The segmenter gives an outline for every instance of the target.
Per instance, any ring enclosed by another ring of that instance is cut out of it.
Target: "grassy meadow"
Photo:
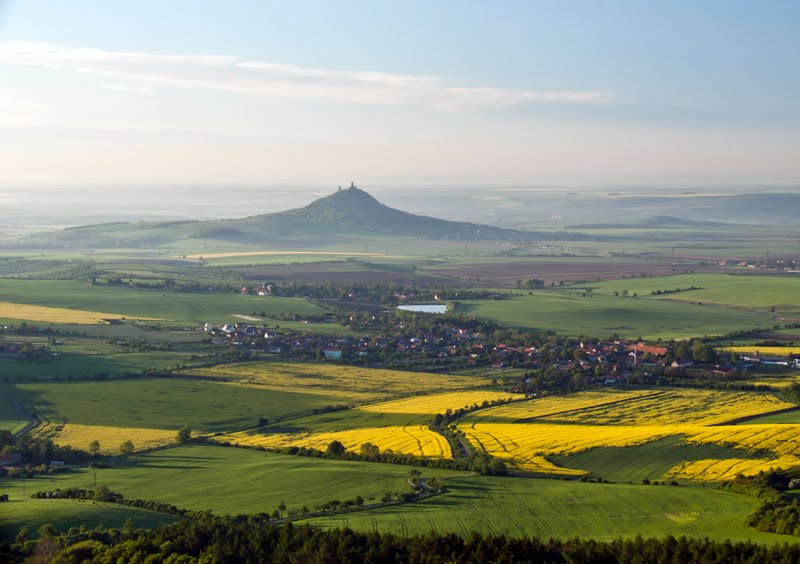
[[[176,522],[180,517],[155,512],[142,509],[88,501],[54,499],[50,500],[36,499],[16,499],[3,504],[3,510],[0,514],[0,539],[13,539],[22,527],[27,527],[32,538],[37,537],[37,529],[46,524],[51,524],[59,532],[66,532],[69,528],[84,525],[90,529],[99,526],[106,528],[121,528],[130,520],[136,528],[154,528]],[[1,485],[0,490],[5,491]]]
[[[578,284],[512,292],[507,298],[500,300],[459,302],[457,312],[493,320],[503,325],[526,330],[554,330],[560,334],[605,336],[615,333],[626,338],[665,339],[679,339],[708,335],[722,335],[741,330],[772,328],[776,323],[786,323],[785,316],[800,315],[800,278],[785,276],[758,274],[744,275],[701,273],[586,282]]]
[[[616,291],[620,293],[627,289],[630,295],[635,292],[641,297],[653,297],[657,299],[708,303],[737,308],[764,308],[775,307],[776,311],[797,310],[800,299],[800,277],[760,274],[703,274],[680,274],[671,276],[642,278],[595,282],[580,285],[574,292],[590,289],[596,295],[610,296]],[[654,297],[650,292],[691,288],[693,286],[699,289],[682,291]]]
[[[155,378],[144,378],[95,382],[18,384],[14,388],[15,395],[51,425],[42,426],[36,432],[53,438],[55,442],[85,449],[92,440],[98,439],[105,452],[115,451],[122,440],[132,440],[139,449],[172,442],[177,429],[189,424],[198,432],[228,432],[256,425],[261,416],[272,420],[310,413],[313,408],[327,406],[332,400],[322,393],[260,389],[202,380]]]
[[[325,527],[350,527],[364,531],[377,531],[405,536],[433,532],[467,535],[471,532],[565,538],[580,536],[606,540],[618,537],[680,535],[770,543],[791,541],[791,537],[762,533],[744,526],[744,518],[761,503],[755,498],[697,486],[681,487],[589,483],[539,479],[468,477],[466,473],[422,468],[423,477],[444,477],[447,481],[447,493],[409,504],[314,518],[299,521]],[[0,491],[10,493],[12,510],[0,516],[0,529],[14,534],[20,525],[36,527],[51,521],[59,528],[103,521],[106,526],[120,526],[129,516],[139,526],[154,526],[172,519],[168,516],[84,502],[27,499],[22,493],[70,487],[92,487],[94,479],[128,498],[151,499],[189,509],[211,510],[218,514],[271,512],[284,501],[288,509],[314,508],[333,499],[346,500],[361,495],[369,505],[388,492],[407,492],[408,467],[383,464],[349,462],[270,454],[254,450],[192,445],[143,454],[111,468],[79,471],[24,480],[0,479]]]
[[[272,512],[283,500],[289,509],[309,508],[336,499],[343,501],[361,495],[368,504],[371,498],[378,500],[387,492],[401,493],[410,491],[408,484],[409,466],[341,461],[273,454],[250,449],[192,445],[141,454],[117,466],[93,470],[85,469],[53,476],[37,476],[31,479],[0,479],[0,492],[9,493],[12,500],[25,499],[22,489],[29,493],[37,491],[71,487],[91,488],[96,474],[97,484],[106,484],[112,491],[122,493],[127,499],[139,498],[169,503],[181,508],[197,510],[211,510],[218,514],[227,514]],[[440,476],[447,478],[467,475],[462,472],[421,468],[424,477]]]
[[[646,297],[628,298],[601,295],[583,297],[575,293],[555,290],[541,290],[514,294],[507,299],[458,302],[457,312],[494,321],[502,325],[523,330],[539,331],[553,330],[562,335],[596,335],[604,338],[615,333],[622,337],[652,339],[683,339],[701,335],[720,335],[739,330],[770,327],[775,323],[774,314],[710,305],[696,305],[686,302]]]
[[[18,414],[11,402],[12,395],[8,386],[0,384],[0,430],[7,430],[12,432],[16,432],[24,427],[28,422]]]
[[[297,298],[263,297],[233,293],[212,293],[204,294],[154,290],[135,288],[123,285],[116,286],[92,285],[77,281],[29,280],[0,279],[0,294],[5,302],[89,312],[99,311],[112,313],[121,317],[158,319],[161,325],[186,325],[199,326],[206,322],[221,323],[242,321],[235,316],[264,312],[270,315],[292,314],[303,315],[324,315],[324,310],[306,300]],[[62,323],[73,323],[73,320],[63,319]]]
[[[448,479],[446,494],[412,504],[365,511],[353,514],[318,517],[309,522],[328,528],[348,527],[363,531],[376,531],[404,536],[433,533],[467,535],[472,531],[488,534],[566,538],[578,537],[605,540],[639,535],[660,538],[666,535],[773,543],[791,541],[790,537],[759,532],[744,525],[744,518],[760,504],[759,500],[751,497],[723,492],[711,488],[600,484],[550,480],[475,477]]]
[[[64,380],[70,380],[102,374],[112,376],[141,372],[148,369],[168,369],[177,365],[190,365],[198,361],[189,358],[196,352],[162,351],[134,352],[105,352],[91,353],[78,351],[70,353],[59,353],[54,356],[49,356],[44,360],[31,360],[11,358],[0,358],[0,381],[15,382],[26,382]]]

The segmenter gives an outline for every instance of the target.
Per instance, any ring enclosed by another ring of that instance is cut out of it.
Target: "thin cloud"
[[[600,91],[573,91],[559,90],[545,91],[517,90],[495,87],[459,85],[438,77],[404,75],[373,71],[349,71],[309,68],[264,61],[247,61],[228,56],[208,55],[157,54],[70,47],[56,44],[33,42],[0,42],[0,64],[19,65],[97,75],[116,80],[149,85],[136,87],[109,82],[102,87],[108,90],[148,92],[151,84],[198,87],[252,94],[309,98],[338,102],[380,105],[415,105],[449,109],[489,109],[542,104],[605,105],[617,100],[612,93]]]
[[[105,83],[99,86],[103,90],[111,92],[128,93],[139,93],[148,94],[152,92],[152,88],[148,87],[138,86],[134,86],[126,84],[110,83]]]

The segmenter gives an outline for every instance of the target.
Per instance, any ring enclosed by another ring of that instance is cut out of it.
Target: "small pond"
[[[420,313],[425,313],[444,314],[447,310],[447,306],[443,304],[442,305],[428,304],[408,304],[410,305],[405,305],[397,306],[399,310],[415,312]]]

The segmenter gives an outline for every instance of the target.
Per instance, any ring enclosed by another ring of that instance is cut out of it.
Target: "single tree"
[[[178,444],[182,444],[181,445],[189,443],[191,439],[191,433],[192,429],[188,426],[183,426],[177,433],[177,437],[176,437]]]
[[[95,439],[89,443],[89,452],[96,457],[100,450],[100,445],[99,441]]]
[[[328,456],[339,457],[345,454],[346,450],[343,444],[339,440],[334,440],[327,446],[326,453]]]
[[[93,495],[92,499],[96,501],[109,501],[111,497],[111,492],[107,485],[103,484],[99,484],[94,487],[93,491]]]
[[[134,452],[135,448],[133,443],[131,440],[127,440],[120,444],[119,449],[119,453],[124,456],[129,456]]]

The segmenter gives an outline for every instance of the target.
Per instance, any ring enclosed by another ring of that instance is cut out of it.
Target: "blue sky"
[[[587,185],[658,185],[799,184],[800,145],[800,2],[679,1],[427,2],[108,1],[0,0],[0,183],[174,183],[339,184],[354,176],[363,184]]]

